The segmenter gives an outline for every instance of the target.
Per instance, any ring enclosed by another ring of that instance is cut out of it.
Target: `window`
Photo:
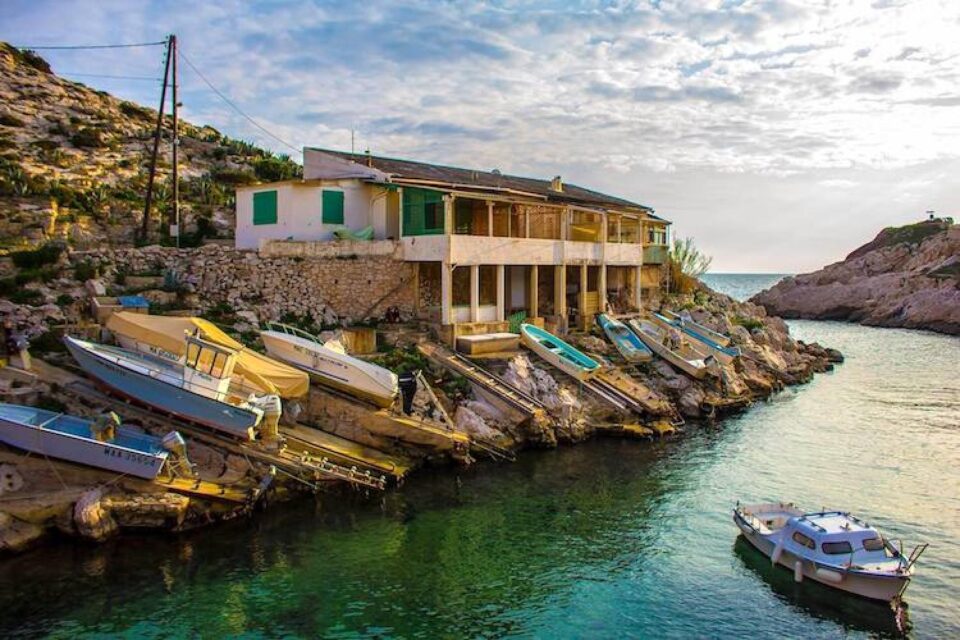
[[[806,547],[810,549],[815,549],[815,544],[813,540],[805,535],[799,532],[795,532],[792,537],[793,541],[802,546]]]
[[[264,191],[253,194],[253,224],[258,225],[277,224],[277,191]]]
[[[823,553],[834,555],[841,554],[847,554],[852,553],[852,547],[849,541],[841,541],[837,542],[825,542],[820,546]]]
[[[874,538],[863,539],[863,546],[864,550],[869,551],[879,551],[884,549],[885,547],[883,540],[879,536]]]
[[[443,193],[435,191],[410,187],[403,189],[402,197],[403,235],[408,236],[439,234],[444,234],[444,210]]]
[[[322,190],[322,224],[336,224],[340,225],[344,224],[344,195],[343,191],[326,190]]]

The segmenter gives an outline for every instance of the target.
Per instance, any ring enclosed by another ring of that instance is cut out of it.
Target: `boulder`
[[[0,512],[0,551],[17,552],[24,550],[44,535],[44,529],[38,525],[20,520],[5,512]]]
[[[103,497],[103,490],[98,488],[87,491],[78,499],[74,506],[73,517],[77,532],[83,537],[96,541],[103,541],[117,531],[118,526],[102,503]]]

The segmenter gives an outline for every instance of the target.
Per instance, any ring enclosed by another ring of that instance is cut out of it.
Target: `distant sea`
[[[789,274],[751,273],[708,273],[701,277],[702,281],[713,289],[741,301],[746,300],[757,293],[774,285]]]

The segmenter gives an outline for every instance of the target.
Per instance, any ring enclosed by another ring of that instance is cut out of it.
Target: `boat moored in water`
[[[652,359],[653,353],[634,332],[629,329],[624,323],[601,312],[597,317],[597,322],[618,351],[628,363],[646,362]]]
[[[92,420],[27,406],[0,403],[0,442],[22,450],[58,459],[151,480],[155,479],[167,463],[171,454],[178,456],[182,448],[183,438],[174,430],[162,438],[138,432],[120,424],[114,413]]]
[[[791,503],[737,504],[733,512],[733,520],[749,542],[770,559],[772,563],[793,570],[796,582],[807,578],[828,586],[874,600],[893,601],[901,596],[911,580],[915,563],[928,545],[918,545],[908,557],[891,545],[875,528],[846,512],[836,511],[804,512]]]
[[[629,326],[644,343],[655,353],[677,369],[696,379],[702,379],[708,375],[719,376],[721,372],[720,363],[712,356],[699,349],[688,340],[684,338],[682,333],[675,329],[670,330],[649,320],[634,318],[628,321]]]
[[[552,365],[579,380],[588,380],[599,371],[601,365],[588,356],[552,334],[534,325],[525,323],[520,326],[521,340],[525,346]]]
[[[317,382],[372,402],[381,407],[391,407],[399,393],[398,376],[389,370],[349,355],[332,343],[324,343],[318,337],[294,327],[279,323],[267,323],[267,329],[260,332],[261,338],[268,353],[273,357],[308,373]]]
[[[181,363],[121,348],[93,343],[66,336],[64,340],[68,350],[85,372],[119,394],[158,410],[244,440],[255,440],[266,415],[269,436],[273,437],[281,411],[280,399],[275,395],[258,396],[254,394],[243,397],[230,391],[231,377],[236,360],[235,351],[194,336],[186,336],[186,362]]]
[[[704,331],[695,329],[696,323],[688,322],[680,316],[669,317],[658,313],[653,313],[652,317],[655,322],[667,328],[672,328],[680,330],[688,337],[697,343],[697,345],[725,365],[732,364],[741,354],[739,347],[722,345]],[[715,332],[709,332],[713,335],[720,335]],[[696,325],[704,329],[702,325]]]

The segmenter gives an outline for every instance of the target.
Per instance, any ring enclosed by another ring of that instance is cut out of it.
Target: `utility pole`
[[[173,182],[172,193],[173,198],[172,213],[173,222],[170,228],[171,234],[176,237],[176,247],[180,248],[180,222],[179,199],[178,156],[179,141],[178,122],[178,89],[177,60],[177,44],[175,35],[171,35],[169,42],[172,58],[172,124],[173,128],[172,145],[172,178]]]
[[[146,242],[148,238],[150,213],[153,196],[153,189],[163,120],[167,85],[170,73],[172,44],[175,40],[175,36],[171,35],[168,39],[164,75],[161,93],[161,97],[155,131],[154,142],[149,173],[141,231],[141,241]]]

